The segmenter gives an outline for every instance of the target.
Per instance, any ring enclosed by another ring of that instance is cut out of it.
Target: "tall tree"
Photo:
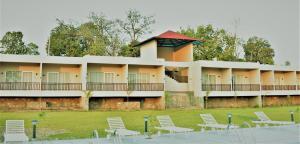
[[[23,36],[22,32],[17,31],[19,32],[12,31],[14,32],[7,32],[0,41],[1,46],[0,47],[3,49],[0,53],[9,54],[15,54],[26,55],[24,54],[31,55],[39,55],[38,48],[39,47],[35,44],[33,43],[29,43],[27,46],[23,41]]]
[[[211,60],[214,58],[216,58],[220,60],[229,61],[235,61],[239,60],[238,55],[236,51],[236,46],[237,48],[240,44],[240,39],[238,39],[234,36],[223,29],[217,29],[212,27],[214,26],[210,25],[201,25],[196,28],[197,29],[187,28],[185,29],[181,28],[180,33],[195,38],[203,40],[205,42],[200,45],[194,47],[194,60]]]
[[[255,37],[250,37],[244,45],[243,43],[243,47],[245,55],[245,60],[247,61],[254,62],[258,62],[262,64],[274,64],[274,59],[275,53],[271,46],[271,44],[266,40],[265,39],[254,36]]]
[[[126,13],[126,18],[123,20],[118,19],[117,22],[121,28],[123,32],[129,36],[130,40],[129,45],[123,48],[120,53],[124,56],[139,56],[139,49],[133,46],[138,43],[139,39],[139,38],[145,34],[150,33],[152,32],[151,27],[155,22],[154,16],[143,16],[139,11],[132,9]]]

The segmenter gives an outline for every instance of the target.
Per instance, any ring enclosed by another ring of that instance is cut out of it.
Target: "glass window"
[[[89,82],[93,82],[98,83],[104,82],[104,80],[103,73],[101,72],[90,72],[89,75]]]
[[[104,73],[105,77],[104,76],[105,80],[104,78],[105,81],[103,82],[108,83],[114,83],[114,73]]]
[[[48,72],[48,77],[47,81],[50,83],[58,83],[59,81],[59,73],[57,72]]]
[[[6,82],[21,82],[21,71],[7,71],[6,74]]]
[[[32,79],[33,75],[32,77],[33,73],[31,72],[23,72],[22,75],[22,81],[25,82],[32,82]]]

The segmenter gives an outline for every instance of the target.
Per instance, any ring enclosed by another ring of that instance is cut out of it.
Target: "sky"
[[[257,36],[267,39],[271,44],[275,51],[275,64],[282,65],[286,61],[290,61],[292,65],[300,67],[300,46],[299,42],[300,38],[299,19],[300,21],[299,9],[300,5],[299,0],[206,0],[0,0],[0,38],[8,31],[23,31],[25,42],[33,42],[39,45],[41,53],[45,55],[45,45],[51,29],[57,25],[56,18],[77,24],[86,22],[88,15],[92,12],[103,13],[109,18],[125,18],[125,13],[130,9],[135,9],[139,11],[144,15],[155,15],[156,22],[152,27],[153,32],[144,36],[141,40],[164,32],[168,30],[176,31],[183,27],[195,27],[199,25],[211,24],[218,28],[222,28],[232,33],[235,33],[245,41],[252,36]],[[238,24],[234,23],[239,20]]]

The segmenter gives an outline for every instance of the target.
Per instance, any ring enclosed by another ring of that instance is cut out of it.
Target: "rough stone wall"
[[[145,98],[144,101],[143,105],[143,109],[165,109],[165,102],[164,97],[161,97],[157,98]]]
[[[64,98],[60,97],[42,98],[33,98],[35,97],[27,98],[29,97],[23,98],[25,97],[19,98],[5,97],[1,97],[0,100],[0,110],[47,110],[80,110],[81,108],[80,102],[80,98],[78,97],[73,98],[73,97]]]
[[[249,97],[251,96],[247,97],[209,97],[207,100],[207,104],[206,108],[229,108],[246,107],[258,107],[258,103],[257,98],[259,97],[255,96]]]
[[[296,95],[292,95],[294,96],[263,96],[263,106],[279,106],[296,105],[300,105],[300,96]]]
[[[165,105],[164,104],[164,99],[163,97],[155,98],[139,98],[135,97],[133,98],[129,98],[129,101],[127,101],[127,98],[91,98],[90,101],[90,108],[91,110],[95,109],[110,110],[129,110],[148,109],[164,109]]]
[[[199,108],[200,106],[200,101],[199,97],[195,97],[193,93],[193,92],[173,92],[167,91],[165,95],[165,102],[166,108]]]

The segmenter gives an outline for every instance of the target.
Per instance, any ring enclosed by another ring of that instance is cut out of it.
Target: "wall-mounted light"
[[[44,74],[42,74],[42,76],[47,76]]]
[[[75,77],[77,78],[78,76],[76,73]]]
[[[5,74],[3,73],[5,72],[1,72],[1,75]]]
[[[152,75],[152,77],[155,77],[155,75]]]
[[[119,76],[119,74],[115,75],[118,76]]]
[[[36,73],[36,76],[38,76],[38,73]]]

